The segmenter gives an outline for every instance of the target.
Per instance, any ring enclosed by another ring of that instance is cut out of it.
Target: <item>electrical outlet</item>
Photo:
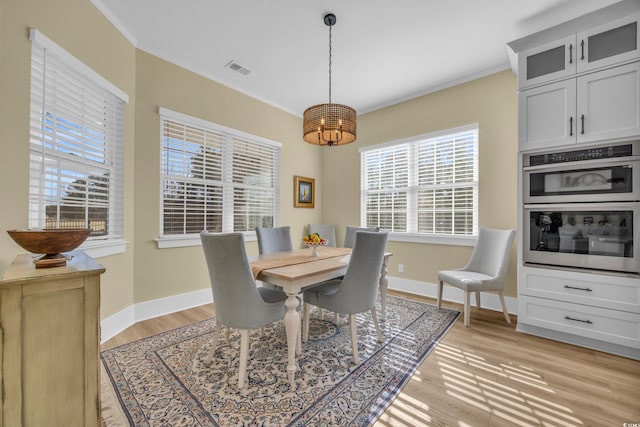
[[[399,273],[403,273],[404,271],[404,265],[402,264],[398,264],[398,271]]]

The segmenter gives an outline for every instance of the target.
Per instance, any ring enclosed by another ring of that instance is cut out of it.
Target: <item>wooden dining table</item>
[[[294,379],[296,370],[296,354],[301,354],[300,325],[300,315],[297,309],[300,302],[299,298],[302,288],[342,276],[346,273],[352,248],[319,247],[316,251],[318,256],[314,257],[312,248],[258,255],[250,258],[250,262],[255,279],[280,286],[287,295],[285,303],[286,311],[284,319],[287,340],[288,356],[287,373],[292,392],[296,388]],[[386,251],[380,276],[379,287],[382,308],[381,321],[386,319],[387,264],[392,253]]]

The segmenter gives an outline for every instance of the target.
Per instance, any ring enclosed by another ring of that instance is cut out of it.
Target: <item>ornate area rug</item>
[[[460,312],[444,309],[438,311],[435,306],[402,298],[387,296],[387,320],[381,323],[385,341],[378,344],[370,313],[358,315],[358,343],[361,362],[357,367],[352,364],[348,319],[342,316],[339,326],[333,325],[334,315],[329,312],[324,321],[312,316],[308,342],[303,344],[302,354],[297,357],[296,392],[291,392],[286,373],[287,346],[283,321],[266,328],[263,337],[258,329],[251,332],[248,368],[249,385],[240,391],[236,388],[239,360],[239,331],[233,329],[228,343],[224,337],[224,328],[216,355],[210,367],[203,363],[211,344],[216,320],[210,319],[101,352],[103,367],[103,421],[107,427],[132,426],[370,426],[383,413],[424,359],[453,324]]]

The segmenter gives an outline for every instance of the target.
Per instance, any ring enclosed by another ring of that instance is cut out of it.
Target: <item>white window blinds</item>
[[[160,236],[186,236],[196,234],[203,230],[215,232],[236,232],[253,231],[256,226],[272,227],[279,222],[279,178],[280,148],[279,144],[161,108],[161,161],[162,215]]]
[[[92,228],[90,239],[118,239],[122,238],[123,218],[123,157],[124,95],[101,77],[37,31],[32,30],[30,134],[30,191],[29,224],[30,228]]]
[[[476,125],[470,128],[458,129],[434,135],[425,135],[405,141],[364,149],[361,153],[361,211],[362,223],[368,227],[377,226],[390,232],[435,235],[451,235],[468,236],[477,234],[477,203],[478,183],[477,172],[478,130]]]

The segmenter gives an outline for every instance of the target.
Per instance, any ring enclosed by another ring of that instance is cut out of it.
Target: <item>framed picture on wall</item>
[[[294,207],[299,208],[314,208],[315,188],[315,179],[298,176],[294,176]]]

